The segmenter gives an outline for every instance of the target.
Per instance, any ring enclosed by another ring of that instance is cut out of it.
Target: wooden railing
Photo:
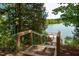
[[[32,37],[32,30],[30,30],[26,31],[17,33],[16,38],[16,50],[19,51],[20,44],[20,40],[21,36],[28,34],[30,34],[30,38],[29,41],[31,41]],[[31,42],[28,43],[31,44]]]
[[[33,34],[33,33],[39,36],[43,37],[43,36],[47,37],[49,42],[50,39],[48,38],[49,37],[44,34],[40,34],[34,31],[30,30],[27,31],[25,31],[17,33],[16,38],[16,50],[19,51],[20,49],[20,38],[24,35],[29,34],[30,37],[29,42],[30,46],[31,45],[33,37],[32,38]],[[58,32],[56,36],[56,49],[55,52],[56,50],[55,54],[57,55],[60,55],[60,32]],[[42,40],[41,39],[41,41],[42,41]]]

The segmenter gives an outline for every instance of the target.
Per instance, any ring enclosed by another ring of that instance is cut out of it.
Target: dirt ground
[[[60,56],[79,56],[79,48],[71,47],[66,45],[62,45],[64,46],[61,46],[60,52]],[[30,56],[26,54],[22,54],[23,51],[18,52],[18,53],[14,51],[7,51],[3,50],[3,52],[1,49],[0,54],[0,56]],[[43,52],[36,52],[36,53],[46,56],[44,55],[48,56],[54,56],[49,54],[49,55],[47,53]],[[52,51],[52,50],[51,49],[51,51]],[[39,54],[39,56],[40,56],[40,55]]]
[[[61,45],[61,49],[60,53],[61,51],[60,55],[63,56],[79,56],[79,48],[75,47],[72,47],[67,45],[63,45],[62,47]]]

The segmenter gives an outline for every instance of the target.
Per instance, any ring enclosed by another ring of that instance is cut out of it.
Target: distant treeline
[[[46,19],[46,24],[54,24],[61,23],[64,22],[60,19]]]

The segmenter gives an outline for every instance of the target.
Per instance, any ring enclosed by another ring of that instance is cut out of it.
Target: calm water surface
[[[73,33],[71,32],[74,32],[74,27],[72,26],[67,26],[67,27],[61,23],[59,24],[52,24],[48,25],[47,29],[46,30],[47,33],[54,33],[52,34],[59,32],[57,31],[61,31],[61,39],[64,40],[64,38],[68,36],[69,37],[73,37]]]

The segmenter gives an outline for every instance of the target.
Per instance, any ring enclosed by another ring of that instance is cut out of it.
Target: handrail
[[[20,43],[20,37],[29,33],[32,34],[32,30],[27,30],[29,31],[25,31],[17,33],[16,38],[16,50],[19,51]],[[31,34],[31,36],[32,36],[32,35]]]
[[[25,31],[17,33],[18,36],[23,36],[24,35],[32,32],[32,30],[27,30],[29,31]]]
[[[17,33],[16,40],[16,50],[19,51],[20,43],[20,37],[27,34],[30,34],[30,43],[32,40],[32,33],[36,34],[42,37],[43,36],[49,37],[44,34],[40,34],[34,31],[30,30],[27,31],[25,31]],[[58,32],[56,38],[56,53],[55,51],[56,55],[58,55],[60,54],[60,32]]]
[[[41,34],[34,31],[31,32],[40,36],[47,36],[45,34]]]
[[[20,37],[27,34],[30,34],[30,42],[31,42],[32,38],[32,33],[33,33],[41,37],[43,36],[48,37],[44,34],[40,34],[36,32],[31,30],[27,30],[27,31],[20,32],[16,34],[16,48],[18,51],[20,44]],[[31,44],[31,43],[30,43],[30,44]]]

